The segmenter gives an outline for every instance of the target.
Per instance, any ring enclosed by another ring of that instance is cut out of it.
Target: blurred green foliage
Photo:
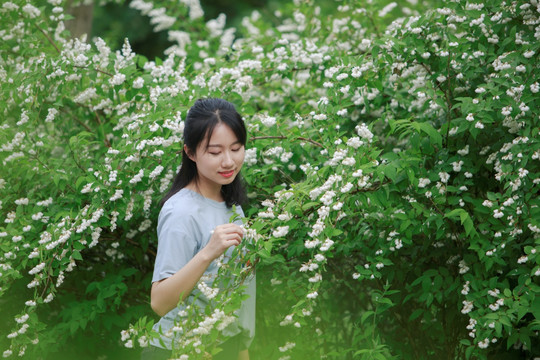
[[[148,18],[139,11],[129,7],[129,0],[121,4],[112,2],[102,6],[95,6],[94,10],[91,37],[101,37],[113,49],[121,49],[125,37],[129,39],[133,51],[150,59],[163,56],[163,51],[173,44],[167,38],[167,31],[154,32]],[[224,13],[227,17],[226,27],[236,27],[240,25],[242,17],[246,16],[254,10],[258,10],[262,13],[271,12],[279,8],[280,4],[286,2],[282,0],[250,0],[240,1],[228,0],[205,0],[200,2],[205,12],[205,21],[216,18],[220,13]]]

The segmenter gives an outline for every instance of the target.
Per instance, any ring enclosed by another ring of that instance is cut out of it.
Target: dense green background
[[[129,0],[122,4],[110,3],[103,6],[95,6],[91,37],[98,36],[102,38],[114,49],[121,48],[124,38],[128,38],[133,49],[137,53],[145,56],[150,59],[157,57],[162,58],[164,50],[172,44],[167,38],[167,31],[153,32],[148,17],[144,16],[138,11],[129,7]],[[226,27],[236,27],[244,16],[256,9],[263,14],[271,13],[274,9],[278,9],[283,0],[247,0],[243,1],[221,0],[205,0],[200,2],[205,12],[205,20],[215,19],[220,13],[224,13],[227,17]]]
[[[157,320],[147,302],[156,243],[154,227],[158,206],[143,212],[143,192],[155,189],[152,206],[157,203],[160,178],[130,185],[130,178],[142,168],[149,172],[159,163],[172,171],[177,165],[178,143],[167,149],[163,158],[141,153],[122,135],[132,136],[137,141],[172,136],[168,129],[150,130],[153,123],[161,125],[178,110],[185,111],[193,97],[227,95],[252,124],[250,146],[258,149],[258,163],[243,170],[254,198],[245,210],[251,220],[264,208],[260,203],[288,184],[294,187],[293,198],[276,205],[276,215],[291,212],[292,220],[260,219],[255,224],[265,237],[257,250],[258,292],[257,335],[252,348],[253,359],[279,358],[278,347],[295,340],[293,360],[326,357],[336,359],[442,358],[461,359],[467,354],[473,359],[533,357],[539,355],[539,277],[534,275],[540,260],[532,251],[540,239],[526,226],[539,225],[538,188],[531,180],[540,177],[538,162],[532,154],[540,150],[537,118],[524,114],[524,127],[511,134],[500,108],[512,104],[517,119],[521,100],[538,114],[538,97],[532,89],[538,73],[538,44],[524,18],[528,9],[503,6],[497,1],[487,2],[487,10],[466,10],[467,1],[444,3],[468,22],[447,24],[448,18],[429,11],[437,2],[417,3],[419,33],[403,27],[383,34],[389,22],[402,14],[399,7],[383,18],[376,15],[386,2],[350,2],[366,12],[350,17],[368,31],[363,35],[349,28],[333,31],[333,20],[347,18],[352,12],[334,13],[336,3],[325,1],[321,16],[313,14],[314,7],[303,2],[297,9],[287,3],[286,18],[298,9],[323,25],[316,45],[330,48],[328,57],[318,66],[307,65],[291,53],[308,48],[312,25],[297,31],[299,41],[281,49],[291,56],[282,61],[270,58],[281,35],[271,9],[261,8],[263,19],[253,21],[263,31],[260,37],[244,34],[253,44],[218,58],[216,65],[194,70],[194,65],[176,76],[189,78],[189,92],[173,95],[163,94],[150,112],[148,94],[158,86],[167,87],[177,79],[157,79],[139,69],[146,59],[137,57],[129,66],[116,68],[114,53],[99,72],[92,66],[73,67],[68,53],[60,55],[30,19],[25,30],[0,45],[5,68],[16,81],[1,83],[0,98],[10,127],[0,134],[3,146],[18,131],[26,131],[26,155],[1,176],[9,185],[1,189],[2,214],[17,211],[16,224],[0,225],[10,233],[0,244],[5,252],[19,246],[9,239],[29,223],[36,227],[24,235],[34,247],[45,226],[30,219],[41,207],[15,205],[17,199],[55,197],[54,205],[46,209],[52,229],[63,215],[77,215],[89,203],[92,212],[103,206],[107,212],[95,225],[103,230],[97,247],[87,246],[90,230],[73,236],[62,257],[43,250],[41,259],[26,260],[31,248],[17,248],[19,259],[10,262],[18,271],[3,274],[0,307],[8,321],[2,335],[17,328],[13,318],[28,310],[33,332],[16,338],[20,345],[39,332],[42,341],[36,346],[52,359],[135,358],[139,350],[127,350],[119,339],[121,331],[144,315]],[[342,194],[338,184],[333,187],[346,210],[346,218],[338,220],[338,209],[326,219],[324,236],[336,241],[321,269],[324,281],[313,284],[298,269],[317,252],[304,244],[323,204],[309,194],[337,172],[356,185],[355,169],[370,176],[370,186]],[[96,9],[94,35],[104,37],[115,51],[127,35],[137,51],[153,60],[167,45],[163,34],[153,35],[146,19],[125,6],[109,5]],[[234,88],[237,79],[227,77],[218,90],[194,84],[199,75],[206,81],[222,69],[233,69],[262,55],[252,50],[258,45],[263,50],[262,71],[246,67],[240,72],[253,81],[256,96]],[[112,203],[109,198],[119,184],[108,185],[107,160],[120,170],[121,189],[137,199],[135,218],[118,221],[118,229],[109,231],[113,210],[126,213],[130,196]],[[68,274],[54,301],[29,311],[25,299],[42,299],[71,258],[78,261],[74,273]],[[516,201],[504,211],[518,220],[525,233],[516,236],[506,219],[497,219],[483,202],[488,199],[499,205],[513,195]],[[35,157],[32,153],[45,112],[51,108],[61,109],[55,124],[46,125],[47,142]],[[49,261],[47,283],[34,290],[27,289],[28,271],[40,261]],[[367,123],[377,140],[354,149],[346,143],[360,123]],[[502,38],[498,45],[486,45],[486,34],[468,23],[483,15],[488,28]],[[345,84],[373,95],[368,102],[357,103],[337,90]],[[122,105],[130,117],[144,113],[140,129],[112,128],[124,121]],[[342,163],[327,166],[328,159],[345,148],[356,159],[355,167]],[[488,309],[495,299],[485,294],[494,287],[501,290],[504,307],[495,312]],[[93,85],[99,93],[92,102],[78,103],[73,97]],[[531,172],[515,193],[509,186],[523,166]],[[12,12],[0,28],[8,33],[25,15]],[[294,155],[289,162],[265,153],[279,145]],[[80,82],[44,77],[58,70],[81,76]],[[356,48],[368,37],[374,41],[363,49],[347,51],[334,45],[351,40]],[[492,64],[499,57],[511,63],[504,76],[495,75]],[[312,304],[305,296],[314,289],[320,293],[311,317],[300,313]],[[481,150],[488,145],[506,173],[496,180],[497,167],[486,160],[492,155]],[[439,111],[415,104],[422,93],[437,103]],[[126,235],[146,219],[154,220],[153,226],[133,236]],[[293,311],[300,326],[278,326],[282,318]],[[446,191],[441,193],[437,187],[443,171],[452,175]],[[404,245],[399,251],[391,251],[393,231],[399,232]],[[202,61],[197,43],[189,48],[188,62]],[[102,185],[101,191],[82,195],[81,188],[90,182]],[[288,236],[271,235],[274,227],[286,224],[292,226]],[[308,162],[321,167],[307,176],[297,167]],[[467,323],[478,318],[478,338],[471,339]],[[277,120],[276,126],[266,126],[259,117],[266,111]],[[524,84],[524,96],[516,100],[507,90]],[[112,86],[109,80],[119,71],[127,77],[124,83]],[[215,5],[245,15],[249,6]],[[132,86],[135,77],[144,76],[148,84],[139,91]],[[462,159],[463,168],[474,173],[473,180],[451,165]],[[478,340],[497,337],[486,351],[477,347]],[[207,34],[204,23],[193,21],[194,35]],[[461,314],[463,300],[475,301],[473,312]],[[342,80],[325,72],[335,67],[349,76]],[[103,99],[111,102],[102,113],[91,108]],[[17,125],[24,107],[32,119],[26,124]],[[34,58],[44,52],[48,66],[38,67]],[[490,19],[497,10],[505,14],[505,24]],[[486,128],[483,132],[467,119],[470,113]],[[305,127],[291,125],[295,114],[307,122]],[[142,155],[139,163],[125,162],[127,154]],[[122,258],[108,255],[117,240]],[[329,97],[329,105],[312,105],[322,95]],[[500,149],[517,140],[510,152],[515,162]],[[455,35],[457,31],[483,39],[479,42]],[[207,19],[219,14],[204,3]],[[440,55],[433,47],[451,51],[452,57]],[[419,187],[419,177],[432,181],[428,187]],[[358,65],[366,68],[360,77],[352,75]],[[531,258],[525,265],[517,262],[526,252]],[[469,272],[461,273],[461,259],[469,265]],[[327,122],[314,117],[315,112],[327,114]],[[530,46],[515,41],[518,35],[530,41]],[[496,257],[485,256],[495,246],[499,246]],[[1,336],[1,349],[8,347],[9,340]],[[530,49],[537,50],[533,58],[522,55]],[[280,286],[270,286],[273,278],[283,281]],[[466,295],[462,289],[468,280],[471,288]],[[285,62],[289,71],[275,70]],[[512,239],[503,247],[498,245],[508,237]],[[336,115],[345,108],[350,116]],[[449,137],[450,127],[460,133]],[[283,101],[268,101],[272,94]],[[231,18],[229,24],[237,24],[240,18]],[[25,86],[37,94],[25,94]],[[95,55],[95,46],[85,54]],[[108,153],[110,144],[118,153]],[[483,87],[484,96],[474,91]],[[320,337],[312,331],[321,328]]]

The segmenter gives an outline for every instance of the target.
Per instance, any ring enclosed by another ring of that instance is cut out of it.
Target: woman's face
[[[209,141],[203,139],[198,146],[194,154],[189,155],[190,159],[196,163],[198,174],[198,185],[201,186],[213,188],[232,183],[240,171],[244,160],[245,153],[245,149],[231,129],[223,123],[218,123],[214,129]],[[190,153],[186,148],[186,153]]]

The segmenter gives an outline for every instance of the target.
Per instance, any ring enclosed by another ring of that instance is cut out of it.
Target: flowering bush
[[[256,269],[258,276],[258,333],[252,350],[260,358],[484,358],[500,352],[523,357],[539,356],[540,304],[540,206],[539,81],[540,6],[536,0],[471,2],[456,0],[428,9],[412,0],[402,7],[393,2],[350,1],[339,5],[298,0],[265,17],[254,11],[238,29],[226,28],[224,15],[205,23],[199,1],[132,1],[129,5],[147,15],[157,31],[167,30],[172,45],[162,59],[151,61],[132,52],[128,39],[120,50],[110,49],[102,39],[70,39],[65,27],[64,0],[33,1],[14,0],[2,3],[0,33],[1,174],[0,183],[0,290],[3,318],[3,356],[45,356],[87,346],[89,336],[110,350],[122,342],[127,348],[147,346],[155,316],[149,313],[148,292],[156,240],[157,202],[169,187],[180,161],[183,118],[194,99],[211,96],[227,98],[244,115],[250,134],[244,172],[252,200],[245,210],[250,250],[220,268],[230,286],[223,292],[201,281],[199,289],[214,299],[206,313],[190,308],[174,330],[184,334],[182,347],[174,351],[182,359],[204,358],[218,350],[217,339],[240,304],[243,278]]]

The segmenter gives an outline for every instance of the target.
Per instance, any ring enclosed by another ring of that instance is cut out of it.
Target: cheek
[[[218,166],[219,164],[219,159],[216,157],[209,155],[211,154],[206,154],[204,155],[199,157],[200,162],[199,160],[198,164],[199,166],[208,167]]]
[[[239,151],[238,155],[237,159],[238,158],[237,162],[242,163],[244,162],[245,156],[245,151],[243,150],[241,151]]]

